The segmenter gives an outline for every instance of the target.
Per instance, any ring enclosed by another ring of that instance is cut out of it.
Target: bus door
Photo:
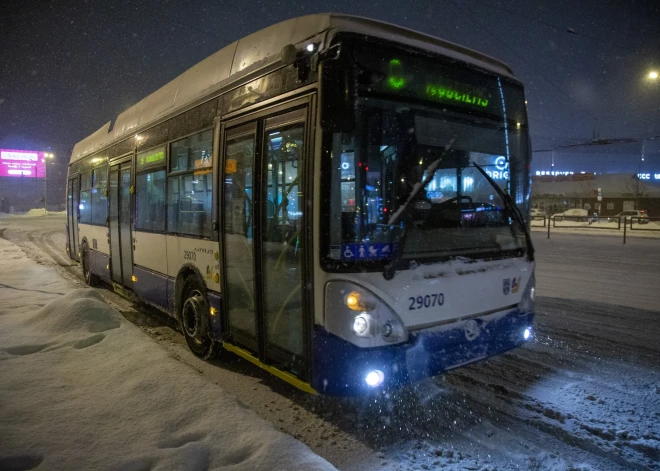
[[[67,215],[70,257],[79,262],[79,249],[78,232],[79,210],[80,186],[80,174],[68,180],[67,209]]]
[[[132,270],[133,266],[132,257],[131,208],[131,197],[132,177],[131,160],[110,166],[109,183],[109,217],[110,239],[111,269],[112,281],[127,287],[131,287]]]
[[[224,240],[223,244],[225,309],[228,319],[228,342],[247,350],[261,361],[293,374],[303,380],[309,379],[310,342],[311,338],[311,311],[305,308],[311,295],[304,289],[306,276],[303,263],[305,225],[309,217],[304,202],[304,182],[307,178],[305,170],[308,160],[305,156],[309,148],[308,109],[306,100],[296,109],[280,107],[280,112],[263,113],[225,124],[224,141],[223,210]]]

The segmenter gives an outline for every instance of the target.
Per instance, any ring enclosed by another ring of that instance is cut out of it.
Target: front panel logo
[[[507,278],[503,279],[502,290],[505,296],[511,293],[518,293],[520,286],[521,277],[514,277],[512,278]]]
[[[521,278],[519,277],[515,277],[512,279],[511,292],[513,293],[517,293],[519,289],[520,285],[520,282]]]

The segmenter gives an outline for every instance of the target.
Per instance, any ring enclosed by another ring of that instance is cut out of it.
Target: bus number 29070
[[[413,310],[432,307],[435,306],[440,306],[444,304],[444,296],[443,292],[438,294],[434,294],[422,296],[413,297],[409,297],[410,305],[408,310]]]

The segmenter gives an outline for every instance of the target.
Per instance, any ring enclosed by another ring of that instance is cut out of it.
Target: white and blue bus
[[[175,317],[192,352],[206,360],[227,349],[307,392],[335,395],[353,395],[392,388],[505,352],[521,345],[530,337],[534,311],[534,254],[528,231],[530,147],[523,87],[506,65],[476,52],[430,36],[385,23],[347,15],[321,14],[287,20],[239,40],[210,56],[76,144],[68,167],[67,249],[72,259],[80,261],[85,281],[92,286],[102,280],[127,297],[155,306]]]

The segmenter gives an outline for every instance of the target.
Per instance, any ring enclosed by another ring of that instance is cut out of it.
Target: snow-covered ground
[[[14,244],[0,238],[0,469],[184,469],[197,470],[222,468],[241,469],[334,469],[299,441],[278,431],[230,394],[174,359],[161,347],[107,304],[99,292],[93,289],[79,288],[55,273],[54,269],[31,260]]]
[[[96,291],[122,311],[122,327],[130,321],[151,337],[136,332],[133,344],[148,343],[208,386],[207,392],[219,386],[272,425],[301,441],[342,470],[466,469],[483,471],[496,469],[587,470],[660,469],[660,341],[660,240],[640,239],[624,246],[617,238],[559,234],[548,240],[536,232],[538,301],[534,340],[520,349],[383,396],[354,399],[314,397],[295,390],[244,361],[229,355],[214,363],[201,362],[188,352],[182,337],[166,317],[130,305],[106,289]],[[78,268],[67,260],[64,250],[63,218],[13,218],[0,221],[0,236],[18,244],[26,254],[76,284]],[[123,399],[130,402],[154,393],[134,390]],[[79,351],[85,353],[104,344],[115,328],[99,343]],[[120,352],[122,363],[137,352]],[[4,399],[0,398],[0,426],[4,416]],[[0,388],[4,388],[4,374],[0,365]],[[0,429],[0,451],[4,446]],[[290,469],[305,469],[300,464]]]

